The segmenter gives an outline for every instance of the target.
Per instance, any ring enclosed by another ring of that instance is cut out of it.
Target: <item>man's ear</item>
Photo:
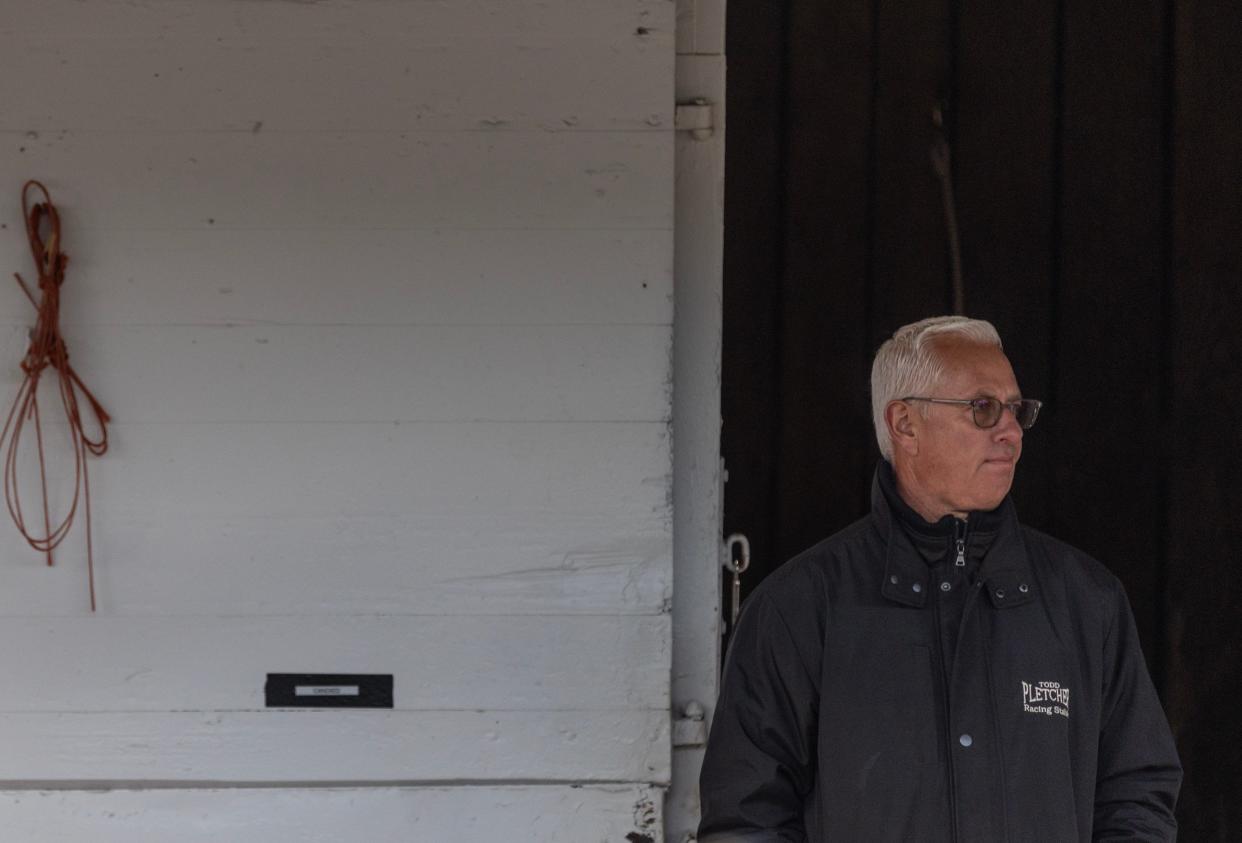
[[[894,451],[899,450],[911,456],[918,455],[918,427],[909,404],[901,401],[892,401],[886,406],[884,416]]]

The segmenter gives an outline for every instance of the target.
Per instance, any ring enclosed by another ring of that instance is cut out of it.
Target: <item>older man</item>
[[[1023,398],[996,331],[988,322],[943,316],[902,327],[877,352],[872,373],[873,412],[880,453],[869,516],[799,555],[769,576],[749,599],[733,636],[701,778],[703,816],[699,840],[706,841],[1172,841],[1177,834],[1173,812],[1182,774],[1170,731],[1146,670],[1126,596],[1117,578],[1084,553],[1020,524],[1008,494],[1022,449],[1023,431],[1035,423],[1041,402]]]

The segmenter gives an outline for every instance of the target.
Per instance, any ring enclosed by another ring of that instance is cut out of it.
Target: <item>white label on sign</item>
[[[359,686],[355,685],[333,685],[329,686],[295,686],[295,696],[301,697],[314,696],[359,696]]]

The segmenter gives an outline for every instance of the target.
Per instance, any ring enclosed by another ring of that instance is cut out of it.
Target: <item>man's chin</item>
[[[1012,483],[1012,476],[1009,481],[1003,484],[1003,487],[997,490],[995,494],[989,497],[986,508],[988,510],[992,510],[1000,506],[1010,491]]]
[[[975,504],[972,508],[973,511],[990,511],[1000,506],[1011,489],[1013,476],[1011,471],[1003,477],[995,477],[994,482],[987,484],[986,489],[980,489],[973,502]]]

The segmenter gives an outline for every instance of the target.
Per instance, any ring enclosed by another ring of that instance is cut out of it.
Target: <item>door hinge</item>
[[[675,719],[673,726],[673,747],[693,747],[705,745],[707,740],[707,730],[704,707],[698,701],[691,701],[685,705],[681,716]]]
[[[679,131],[688,131],[695,140],[706,140],[712,137],[714,130],[714,109],[712,103],[705,98],[701,97],[678,103],[675,110],[675,128]]]

